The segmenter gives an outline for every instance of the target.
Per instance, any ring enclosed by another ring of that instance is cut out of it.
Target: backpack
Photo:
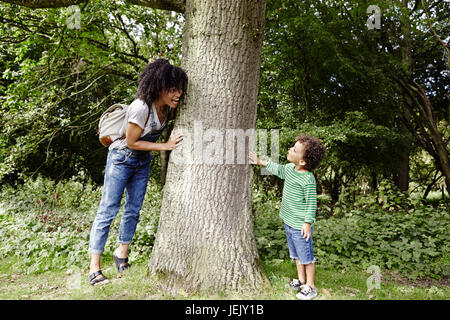
[[[125,120],[127,111],[128,105],[117,103],[108,108],[101,116],[99,122],[97,134],[102,145],[108,147],[116,140],[120,138],[125,138],[125,135],[121,135],[120,131]],[[150,115],[150,111],[149,112],[145,123],[147,123]]]
[[[108,108],[101,116],[99,122],[97,134],[99,137],[99,139],[103,146],[107,147],[112,144],[112,142],[119,138],[124,138],[119,134],[126,116],[128,105],[117,103]]]

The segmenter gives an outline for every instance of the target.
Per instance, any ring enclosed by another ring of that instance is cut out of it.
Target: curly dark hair
[[[318,138],[304,134],[302,134],[296,137],[296,141],[300,142],[304,147],[304,151],[303,160],[306,162],[305,169],[309,171],[313,170],[319,165],[325,154],[325,148],[322,142]]]
[[[180,102],[184,97],[185,91],[187,86],[188,78],[184,70],[179,67],[171,65],[169,61],[165,59],[157,59],[146,66],[139,75],[139,83],[135,99],[141,99],[150,107],[153,101],[157,99],[160,91],[167,91],[172,88],[176,88],[183,91],[180,97]]]

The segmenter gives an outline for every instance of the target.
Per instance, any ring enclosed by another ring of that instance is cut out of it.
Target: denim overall
[[[90,234],[89,251],[92,254],[101,254],[104,250],[111,224],[119,211],[124,190],[126,193],[126,198],[125,207],[119,228],[118,242],[122,244],[129,244],[133,238],[139,218],[140,210],[142,206],[146,191],[150,168],[150,164],[153,157],[150,151],[138,151],[126,147],[119,149],[113,149],[109,151],[106,164],[102,197]],[[160,129],[156,129],[156,124],[154,112],[150,108],[151,131],[139,139],[151,142],[156,142],[167,124],[169,112],[167,112],[165,120]]]

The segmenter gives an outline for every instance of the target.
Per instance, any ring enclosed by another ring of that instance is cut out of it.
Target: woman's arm
[[[143,140],[138,140],[141,134],[143,129],[136,124],[129,122],[126,127],[126,137],[127,147],[134,150],[147,151],[164,151],[173,150],[183,139],[182,133],[176,133],[175,134],[173,130],[168,141],[164,143],[160,143],[150,142]]]

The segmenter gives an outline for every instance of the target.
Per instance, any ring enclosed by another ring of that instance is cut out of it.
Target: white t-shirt
[[[139,99],[135,99],[128,107],[126,117],[123,125],[120,131],[120,136],[125,136],[126,130],[126,126],[128,122],[134,123],[144,130],[141,133],[140,137],[142,137],[149,133],[152,129],[151,124],[151,116],[148,115],[148,109],[147,105],[143,100]],[[109,147],[109,150],[114,149],[120,149],[126,147],[126,138],[116,139]],[[156,129],[161,129],[161,124],[158,118],[155,105],[152,103],[152,108],[154,116],[154,120],[156,124]],[[148,121],[146,121],[148,117]]]

